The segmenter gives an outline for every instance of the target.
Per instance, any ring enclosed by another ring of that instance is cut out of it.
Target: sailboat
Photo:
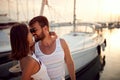
[[[96,33],[95,26],[96,25],[92,25],[88,23],[76,23],[76,12],[75,14],[76,10],[75,11],[76,7],[76,0],[74,0],[74,8],[73,23],[73,32],[71,32],[67,34],[62,36],[62,38],[64,38],[68,44],[68,45],[70,49],[71,54],[73,58],[75,66],[75,70],[76,72],[81,71],[90,63],[99,55],[101,54],[101,47],[104,50],[106,46],[106,39],[101,35],[103,34],[100,34]],[[68,72],[66,68],[66,77],[68,76]]]
[[[103,36],[102,34],[98,34],[96,31],[96,27],[97,25],[90,23],[86,23],[80,22],[82,23],[76,23],[76,0],[74,0],[73,18],[73,22],[72,27],[73,25],[73,31],[69,33],[62,36],[60,37],[66,40],[64,41],[68,42],[67,43],[70,49],[71,55],[72,55],[75,66],[75,69],[76,73],[83,70],[83,69],[100,55],[101,55],[101,50],[104,50],[106,46],[106,40]],[[67,77],[68,79],[68,75],[69,75],[65,64],[66,79]],[[58,27],[63,26],[65,25],[60,24],[62,25],[58,24],[61,25]],[[65,24],[71,26],[71,24],[67,23],[69,24]]]
[[[77,23],[76,25],[76,13],[75,13],[76,11],[75,10],[76,0],[74,0],[74,9],[73,22],[72,26],[73,24],[73,32],[71,32],[65,35],[61,36],[67,43],[70,49],[71,55],[72,55],[75,66],[75,70],[76,72],[80,71],[84,68],[99,55],[100,55],[100,52],[101,48],[105,48],[106,42],[106,41],[100,33],[100,35],[96,33],[95,28],[95,26],[93,25],[88,24],[84,23]],[[9,69],[9,71],[14,73],[15,71],[15,73],[20,71],[19,67],[18,69],[19,65],[20,64],[18,64],[14,66]],[[68,76],[68,72],[65,64],[66,75],[66,79]],[[43,14],[42,9],[44,8],[42,5],[41,9],[42,8],[41,14]],[[44,3],[45,5],[44,1],[48,1],[47,0],[43,0],[43,5]]]

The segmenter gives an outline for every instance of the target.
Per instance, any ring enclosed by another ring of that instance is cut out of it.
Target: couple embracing
[[[22,75],[21,80],[65,80],[65,62],[70,76],[71,80],[76,80],[74,65],[74,63],[71,56],[69,48],[64,39],[58,38],[56,34],[54,32],[50,32],[49,29],[49,23],[46,17],[44,16],[35,16],[29,23],[29,27],[27,27],[27,25],[23,23],[18,23],[13,26],[10,31],[10,39],[12,51],[11,54],[11,58],[15,59],[20,61],[20,66],[22,71]],[[33,38],[34,36],[34,40]]]

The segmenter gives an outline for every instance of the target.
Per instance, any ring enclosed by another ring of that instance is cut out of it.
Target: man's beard
[[[41,40],[42,41],[45,37],[45,33],[44,35],[43,30],[40,35],[35,35],[35,42],[37,42]]]

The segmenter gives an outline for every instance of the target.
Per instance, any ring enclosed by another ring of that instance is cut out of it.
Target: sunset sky
[[[120,18],[120,5],[119,7],[120,0],[76,0],[76,17],[78,21],[110,21],[118,21]],[[30,20],[31,18],[40,14],[41,2],[42,0],[4,0],[0,0],[0,14],[7,13],[10,18],[17,20],[17,12],[18,14],[18,21],[26,20]],[[58,21],[56,22],[72,21],[73,19],[73,4],[74,0],[48,0],[49,7],[47,6],[45,6],[44,13],[44,15],[48,17],[50,21]],[[17,6],[18,8],[18,12],[17,11]],[[18,1],[18,5],[17,2],[17,1]],[[9,1],[9,5],[8,3]]]

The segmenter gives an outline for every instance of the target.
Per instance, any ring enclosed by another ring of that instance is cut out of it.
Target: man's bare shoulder
[[[62,38],[60,38],[60,42],[63,48],[66,48],[67,46],[67,45],[66,41]]]
[[[60,38],[60,40],[61,44],[63,44],[67,42],[62,38]]]

